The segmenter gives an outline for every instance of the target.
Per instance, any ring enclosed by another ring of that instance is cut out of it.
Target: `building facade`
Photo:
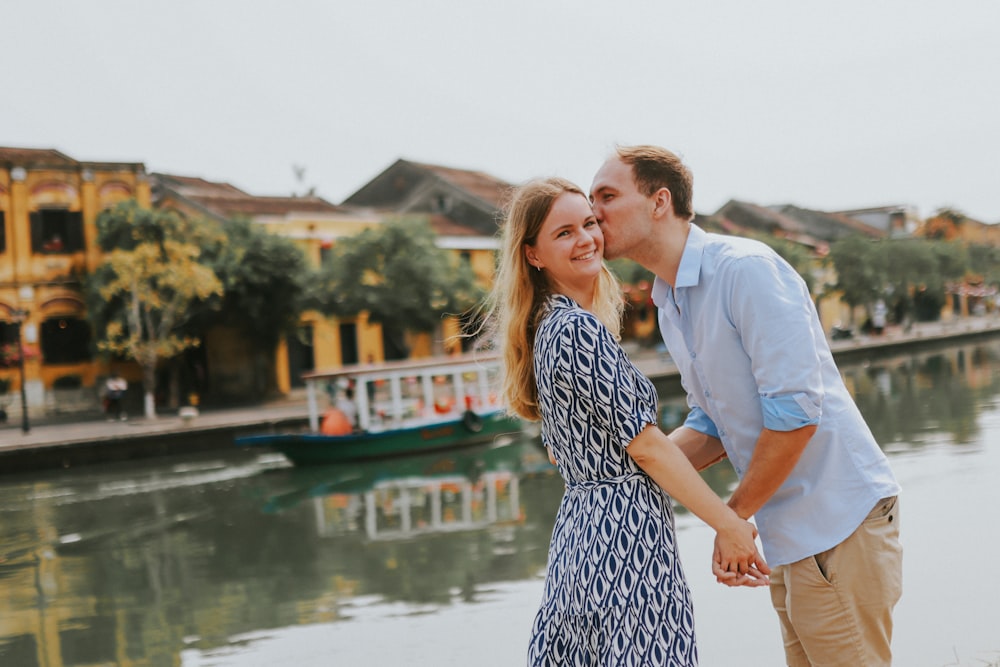
[[[30,411],[56,412],[73,409],[76,402],[96,400],[93,389],[107,369],[94,352],[81,289],[83,277],[98,265],[102,257],[96,242],[98,213],[125,199],[135,199],[143,205],[150,206],[150,186],[142,163],[94,162],[78,161],[55,150],[0,147],[0,390],[0,406],[8,412],[19,409],[20,397],[24,396]]]

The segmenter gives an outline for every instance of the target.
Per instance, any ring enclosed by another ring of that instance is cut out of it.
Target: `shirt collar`
[[[690,224],[689,231],[679,265],[676,280],[676,288],[696,286],[699,281],[702,259],[707,240],[707,233],[696,225]],[[654,281],[651,297],[655,305],[662,306],[668,295],[672,292],[671,285],[657,276]]]

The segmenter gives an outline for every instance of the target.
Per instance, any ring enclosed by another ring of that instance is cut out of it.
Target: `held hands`
[[[712,571],[719,583],[732,587],[741,586],[756,587],[769,585],[769,575],[771,570],[757,549],[754,541],[757,535],[755,525],[738,518],[728,526],[717,532],[713,555]]]

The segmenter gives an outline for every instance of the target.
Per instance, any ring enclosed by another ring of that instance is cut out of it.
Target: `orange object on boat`
[[[331,408],[324,413],[324,415],[321,426],[321,433],[325,435],[348,435],[352,433],[352,426],[344,413],[340,410],[336,408]]]

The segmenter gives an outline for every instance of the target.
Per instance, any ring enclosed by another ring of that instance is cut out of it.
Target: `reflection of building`
[[[0,350],[10,350],[16,335],[13,313],[19,310],[27,312],[22,331],[25,345],[25,397],[31,409],[71,409],[71,403],[96,402],[93,388],[103,370],[94,358],[81,288],[83,277],[101,262],[101,254],[96,242],[98,213],[123,200],[133,198],[148,207],[151,193],[142,163],[81,162],[52,149],[0,148]],[[0,356],[0,380],[10,380],[11,400],[17,400],[18,376],[12,371],[10,354]]]

